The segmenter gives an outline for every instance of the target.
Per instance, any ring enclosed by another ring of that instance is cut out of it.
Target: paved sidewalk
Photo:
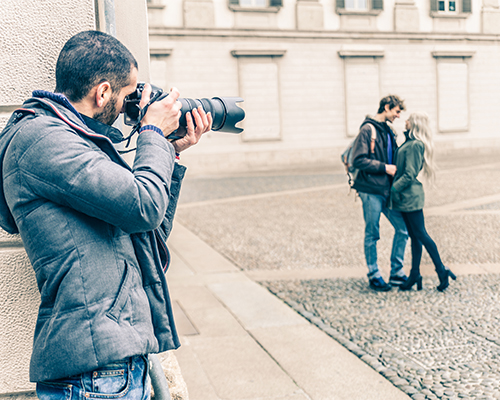
[[[188,388],[191,400],[285,399],[294,400],[309,399],[313,400],[380,399],[402,400],[410,398],[344,347],[295,312],[181,225],[176,222],[169,244],[172,254],[172,265],[167,275],[175,308],[176,321],[181,335],[182,347],[175,352]]]
[[[310,170],[264,171],[235,176],[189,177],[185,181],[170,245],[173,252],[173,265],[168,274],[184,344],[177,354],[192,399],[400,399],[427,400],[464,398],[482,400],[500,398],[500,316],[500,153],[456,153],[440,157],[436,187],[426,189],[426,227],[437,244],[445,265],[460,276],[444,294],[436,291],[437,277],[427,254],[422,258],[423,291],[376,293],[368,289],[362,248],[364,227],[360,204],[348,191],[343,170],[311,166]],[[382,274],[387,278],[393,230],[383,218],[378,249]],[[411,258],[409,245],[404,269],[408,272]]]

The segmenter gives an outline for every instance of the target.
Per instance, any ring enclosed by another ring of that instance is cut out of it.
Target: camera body
[[[240,133],[244,130],[235,126],[237,123],[244,119],[245,115],[245,111],[236,104],[244,100],[239,97],[214,97],[210,99],[205,98],[201,99],[179,98],[178,101],[182,104],[181,115],[179,122],[179,127],[187,127],[186,114],[201,105],[206,113],[210,112],[213,120],[212,126],[212,130],[231,133]],[[124,117],[126,125],[137,125],[140,121],[140,114],[141,110],[139,105],[144,87],[144,83],[139,83],[135,91],[125,98],[124,103]],[[169,95],[163,93],[161,88],[151,85],[152,89],[151,98],[157,97],[155,101],[159,101]],[[176,131],[167,137],[174,140],[181,137],[176,135]]]

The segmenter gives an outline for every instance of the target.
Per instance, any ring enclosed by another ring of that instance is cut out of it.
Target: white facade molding
[[[173,49],[171,48],[150,48],[150,56],[155,57],[166,57],[171,55],[173,51]]]
[[[365,57],[380,58],[384,57],[385,53],[384,49],[378,46],[362,47],[346,46],[342,46],[338,53],[339,57],[343,58],[356,57]]]
[[[343,58],[354,57],[374,57],[372,58],[380,57],[384,57],[384,51],[382,50],[339,50],[338,53],[339,57]]]
[[[281,7],[276,6],[264,7],[244,7],[237,5],[229,4],[229,9],[235,12],[243,12],[250,13],[248,12],[257,13],[276,13],[280,11]]]
[[[469,58],[473,57],[476,52],[475,51],[465,50],[436,50],[431,52],[431,53],[434,58]]]
[[[149,31],[151,36],[180,37],[206,37],[243,38],[290,39],[309,39],[354,40],[362,41],[379,40],[412,40],[427,41],[431,42],[435,41],[480,42],[500,42],[500,34],[474,34],[462,32],[370,32],[329,31],[325,30],[321,31],[310,31],[267,29],[226,29],[222,28],[206,29],[181,28],[169,27],[150,26]]]
[[[244,49],[246,50],[232,50],[231,53],[232,56],[237,58],[240,57],[283,57],[287,50],[265,49],[256,49],[250,50]]]
[[[353,10],[336,8],[336,13],[340,15],[345,15],[366,16],[378,16],[383,10],[376,9],[366,10],[358,11],[360,10]]]

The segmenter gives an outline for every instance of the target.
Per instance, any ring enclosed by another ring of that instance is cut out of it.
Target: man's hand
[[[386,173],[391,176],[394,176],[397,170],[396,165],[388,164],[386,164],[385,167]]]
[[[201,105],[198,109],[194,109],[186,114],[187,133],[181,138],[172,142],[173,145],[177,153],[178,153],[198,143],[203,133],[208,132],[212,126],[212,117],[210,111],[207,115]],[[192,121],[194,116],[194,122]]]
[[[151,104],[141,122],[141,126],[143,126],[151,124],[161,129],[165,137],[174,131],[179,127],[179,119],[181,115],[181,103],[177,101],[180,95],[179,91],[175,88],[172,88],[168,96],[160,101],[157,101]],[[146,106],[150,99],[152,90],[150,85],[147,82],[144,87],[139,105],[142,108]]]

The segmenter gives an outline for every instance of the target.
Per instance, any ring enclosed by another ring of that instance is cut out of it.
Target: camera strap
[[[163,93],[163,89],[159,89],[159,90],[155,92],[148,103],[140,110],[138,118],[138,122],[134,125],[129,135],[121,140],[121,142],[126,141],[125,147],[129,147],[132,136],[139,130],[141,126],[141,122],[147,111],[150,105],[156,101]],[[122,151],[119,151],[120,154],[124,154],[136,150],[135,147],[134,149],[130,149]]]

